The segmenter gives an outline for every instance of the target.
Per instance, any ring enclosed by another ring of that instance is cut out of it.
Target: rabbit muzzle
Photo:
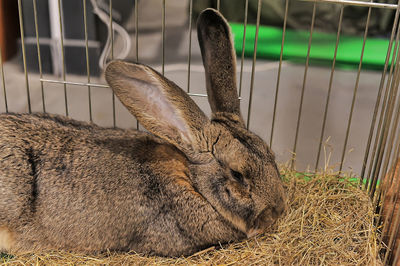
[[[253,224],[247,232],[247,237],[250,238],[263,233],[269,228],[275,224],[276,220],[284,214],[286,210],[286,204],[285,204],[283,199],[278,201],[276,205],[272,207],[270,206],[265,208],[255,219]]]

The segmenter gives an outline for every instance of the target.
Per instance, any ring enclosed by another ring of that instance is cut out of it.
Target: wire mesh
[[[291,3],[296,1],[312,3],[312,13],[310,26],[308,30],[309,36],[300,96],[296,106],[297,114],[295,125],[294,139],[287,140],[288,144],[293,142],[291,162],[292,167],[295,168],[298,145],[302,128],[304,102],[309,78],[310,60],[316,18],[319,4],[341,5],[337,24],[336,39],[323,107],[322,123],[318,132],[315,168],[315,172],[320,164],[323,141],[326,136],[328,114],[333,111],[330,106],[337,61],[338,47],[340,47],[345,9],[348,6],[356,6],[368,9],[358,67],[350,106],[341,154],[339,169],[341,173],[347,155],[349,138],[352,133],[352,123],[354,110],[361,78],[364,52],[368,35],[371,16],[373,9],[395,10],[388,48],[377,93],[363,158],[361,162],[360,185],[364,183],[363,188],[369,191],[371,198],[375,197],[376,205],[380,204],[386,192],[378,187],[378,181],[386,178],[393,179],[394,172],[389,172],[396,167],[400,151],[400,139],[398,131],[400,116],[400,98],[398,90],[400,71],[399,52],[399,42],[400,30],[398,26],[400,13],[399,2],[395,4],[389,3],[342,0],[286,0],[284,4],[281,45],[277,64],[272,111],[272,121],[269,142],[270,146],[274,146],[274,138],[276,131],[280,90],[282,85],[282,69],[285,62],[285,46],[287,41],[286,36]],[[67,79],[65,64],[62,1],[58,0],[58,10],[60,37],[60,48],[62,63],[61,79],[44,78],[40,45],[42,40],[39,35],[37,0],[32,0],[35,28],[38,65],[42,107],[43,112],[47,112],[44,88],[46,84],[61,84],[64,89],[64,102],[65,114],[69,116],[68,86],[77,86],[87,88],[89,120],[93,121],[93,95],[95,88],[110,88],[106,85],[92,80],[91,62],[89,56],[89,43],[87,15],[90,11],[87,4],[87,0],[82,0],[83,8],[82,26],[84,30],[84,38],[86,78],[84,82]],[[258,0],[253,51],[251,62],[251,72],[249,80],[249,91],[247,109],[247,128],[249,128],[253,112],[254,91],[256,75],[258,37],[261,23],[262,0]],[[194,0],[188,0],[187,19],[188,39],[187,62],[184,67],[187,74],[187,94],[193,97],[208,97],[203,93],[193,92],[191,85],[192,73],[192,35],[194,14],[193,10]],[[249,1],[246,0],[240,12],[244,12],[242,49],[238,54],[240,58],[240,65],[238,93],[241,98],[243,92],[242,88],[246,85],[244,75],[245,61],[245,48],[248,23]],[[19,19],[21,35],[21,48],[26,90],[28,113],[32,112],[29,78],[29,72],[26,60],[26,56],[22,9],[22,0],[18,0]],[[167,72],[166,56],[167,6],[166,0],[161,0],[161,74]],[[134,5],[135,37],[135,58],[137,63],[141,59],[139,51],[139,1],[135,0]],[[113,1],[109,0],[108,4],[109,22],[107,26],[111,39],[111,47],[109,59],[114,59],[114,52]],[[0,50],[0,70],[5,111],[9,111],[4,69]],[[392,223],[400,227],[400,211],[388,218],[382,224]],[[112,92],[112,123],[116,128],[116,98]],[[384,259],[388,262],[390,255],[397,259],[400,254],[398,250],[391,253],[387,252]],[[392,234],[389,241],[389,246],[393,245],[396,235]],[[214,4],[219,11],[221,8],[221,1],[217,0]]]
[[[353,96],[348,121],[346,132],[346,135],[343,147],[339,171],[341,172],[343,168],[343,163],[345,158],[348,141],[353,116],[354,106],[357,95],[358,88],[359,86],[360,76],[362,65],[364,55],[366,40],[367,40],[369,24],[370,23],[371,11],[372,11],[371,7],[369,7],[368,12],[365,29],[363,38],[363,42],[361,51],[360,60],[358,68],[356,80],[354,88]]]
[[[369,132],[368,141],[367,140],[366,150],[362,166],[360,177],[360,182],[364,182],[364,176],[367,165],[372,139],[374,132],[379,106],[381,101],[382,93],[386,77],[389,60],[391,56],[392,52],[392,47],[395,35],[396,29],[396,25],[398,24],[399,14],[399,7],[397,7],[393,24],[389,42],[388,49],[385,60],[384,68],[383,69],[378,92],[374,108],[374,111]],[[366,185],[368,182],[369,176],[368,176],[365,183]],[[392,70],[393,63],[391,67]],[[396,48],[393,49],[396,50]]]

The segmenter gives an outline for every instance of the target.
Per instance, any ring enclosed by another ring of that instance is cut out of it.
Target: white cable
[[[131,47],[131,40],[129,35],[125,29],[114,21],[112,21],[112,27],[114,31],[121,35],[123,42],[123,46],[119,54],[113,57],[119,59],[125,59],[128,55],[130,51]],[[111,49],[111,31],[109,30],[105,46],[104,47],[99,59],[99,65],[100,69],[104,69],[107,62],[107,58],[109,57]],[[91,0],[93,8],[93,12],[99,17],[106,26],[109,26],[110,15],[105,12],[99,8],[95,0]],[[115,40],[115,33],[114,38]]]

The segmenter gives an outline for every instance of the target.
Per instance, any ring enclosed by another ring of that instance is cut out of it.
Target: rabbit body
[[[148,133],[139,131],[105,128],[59,116],[37,114],[33,115],[3,114],[0,118],[0,192],[0,228],[7,228],[11,233],[11,250],[22,252],[49,249],[61,249],[85,251],[126,250],[163,255],[174,255],[187,254],[216,243],[242,238],[245,236],[225,222],[203,197],[194,190],[186,174],[188,170],[188,161],[179,150]]]
[[[129,251],[166,256],[187,255],[206,247],[250,237],[268,229],[285,211],[285,192],[272,152],[262,139],[247,129],[241,115],[236,83],[236,60],[228,24],[218,11],[209,8],[200,15],[198,22],[198,34],[206,75],[207,94],[212,111],[212,119],[208,118],[189,96],[175,84],[148,66],[113,60],[106,68],[105,78],[117,97],[149,132],[106,128],[60,116],[44,114],[0,114],[0,249],[12,252],[25,252],[55,249],[94,252],[108,250]]]

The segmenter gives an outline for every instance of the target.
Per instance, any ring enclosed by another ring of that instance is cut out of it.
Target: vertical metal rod
[[[398,72],[399,62],[399,53],[398,49],[400,33],[400,28],[398,26],[396,36],[395,47],[393,51],[392,61],[388,78],[386,85],[385,93],[382,105],[380,117],[377,129],[376,130],[376,135],[373,150],[372,158],[369,166],[369,170],[367,178],[366,186],[368,186],[370,177],[374,178],[374,175],[371,174],[371,172],[375,173],[379,163],[379,159],[382,147],[383,140],[385,133],[386,123],[391,103],[393,91],[393,85],[397,76],[396,73]],[[374,156],[376,152],[378,155]],[[394,72],[392,71],[394,67]]]
[[[370,19],[372,7],[369,7],[368,12],[365,31],[364,33],[363,42],[360,59],[354,90],[353,95],[351,107],[347,126],[346,135],[342,152],[341,160],[339,170],[339,172],[341,172],[343,168],[343,164],[345,157],[347,146],[348,138],[349,136],[352,119],[354,108],[359,82],[362,65],[362,61],[363,59],[366,41],[368,33],[368,30]]]
[[[385,149],[387,142],[387,138],[392,118],[395,101],[394,103],[398,90],[400,69],[399,64],[399,53],[397,50],[397,56],[395,69],[394,76],[394,80],[391,85],[391,92],[389,97],[388,106],[385,112],[385,119],[384,119],[382,132],[379,138],[379,142],[377,150],[378,150],[378,153],[374,163],[374,167],[372,173],[372,180],[369,192],[371,199],[375,193],[377,182],[381,168],[383,155],[385,151]]]
[[[26,90],[27,95],[28,111],[30,114],[32,111],[31,107],[30,92],[28,76],[28,73],[26,61],[26,54],[25,47],[23,22],[22,9],[22,5],[21,0],[18,0],[19,21],[20,25],[20,30],[21,42],[23,61],[25,78]]]
[[[388,188],[391,186],[396,185],[395,190],[396,192],[399,188],[399,184],[394,184],[393,182],[397,167],[397,161],[399,157],[400,145],[400,139],[398,136],[397,140],[396,149],[395,155],[392,162],[391,169],[387,174],[382,182],[386,183],[387,184],[384,188],[382,185],[378,187],[378,192],[381,196],[381,203],[379,213],[379,217],[382,217],[383,209],[388,208],[385,204],[385,199],[387,196]],[[392,208],[389,215],[388,213],[383,221],[383,222],[382,232],[385,232],[388,225],[392,224],[393,216],[394,212],[394,208]],[[392,193],[388,202],[397,202],[398,194],[399,193]],[[382,233],[377,240],[381,242],[383,237]],[[376,201],[373,206],[379,206],[379,201]]]
[[[135,34],[136,52],[136,62],[139,62],[139,30],[138,9],[138,0],[135,0],[135,28],[136,36]]]
[[[364,157],[360,178],[360,183],[362,183],[363,182],[365,173],[371,145],[373,135],[377,117],[379,106],[381,99],[383,88],[385,82],[388,65],[392,51],[392,47],[395,34],[396,30],[396,25],[398,24],[399,12],[399,5],[396,10],[395,17],[393,25],[390,39],[384,66],[380,82],[377,98],[375,104],[374,111],[370,127],[370,130],[366,147],[366,151]]]
[[[41,55],[40,50],[39,33],[38,29],[37,12],[37,5],[36,0],[33,0],[34,18],[35,27],[36,41],[38,58],[38,62],[40,79],[42,79],[43,78],[42,67]],[[40,81],[41,85],[41,90],[42,104],[43,112],[46,113],[45,101],[44,90],[44,85],[43,81]]]
[[[250,124],[251,110],[252,101],[254,82],[255,66],[257,53],[257,49],[258,35],[260,22],[261,10],[261,0],[258,0],[257,13],[257,18],[256,29],[254,47],[254,51],[252,65],[251,79],[250,90],[249,101],[248,110],[247,123],[247,127],[248,129]]]
[[[109,27],[111,39],[111,59],[114,59],[114,39],[113,22],[113,16],[112,12],[113,12],[112,4],[112,0],[109,0]]]
[[[220,11],[220,0],[217,0],[217,10]]]
[[[248,0],[246,0],[245,4],[245,8],[244,25],[243,40],[242,44],[241,63],[240,71],[239,90],[239,97],[241,97],[242,91],[242,86],[243,70],[244,62],[245,46],[246,32],[247,26],[248,8]]]
[[[386,86],[383,99],[382,101],[382,105],[375,137],[374,145],[372,151],[371,159],[365,184],[365,188],[368,188],[369,181],[371,177],[372,170],[375,162],[376,154],[380,138],[380,134],[382,134],[382,125],[384,120],[385,110],[387,109],[387,105],[389,101],[389,97],[390,85],[392,81],[393,73],[395,65],[397,66],[395,62],[396,60],[399,42],[400,32],[400,26],[399,28],[398,26],[396,35],[395,46],[393,50],[392,58],[392,62],[391,64],[387,82],[386,81]]]
[[[274,132],[275,125],[276,113],[278,100],[280,81],[281,71],[282,65],[283,53],[285,38],[287,23],[289,0],[286,0],[285,7],[285,11],[283,27],[282,38],[280,56],[278,70],[276,87],[275,91],[275,95],[273,113],[271,129],[270,142],[270,146],[272,149],[272,144]]]
[[[295,161],[297,145],[298,136],[301,118],[303,104],[305,88],[306,84],[308,70],[309,62],[309,58],[311,49],[312,37],[315,22],[316,6],[316,2],[314,2],[313,7],[313,11],[311,24],[310,29],[310,33],[308,45],[307,55],[304,74],[300,101],[298,115],[296,128],[295,139],[293,149],[293,153],[291,163],[291,168],[294,169],[295,167]]]
[[[111,39],[111,60],[115,59],[114,58],[114,35],[113,24],[112,5],[112,0],[109,0],[109,14],[110,16],[109,27]],[[116,116],[115,99],[115,95],[113,91],[112,92],[112,104],[113,122],[113,127],[116,127]]]
[[[63,81],[66,81],[65,59],[64,50],[64,46],[63,25],[62,27],[63,24],[61,8],[61,0],[58,0],[58,11],[59,15],[60,33],[60,43],[61,47],[62,65],[62,75]],[[65,108],[65,112],[66,116],[69,116],[68,106],[67,87],[65,83],[64,84],[64,90]]]
[[[341,5],[337,34],[336,39],[336,43],[335,47],[333,60],[332,65],[329,82],[327,95],[325,105],[323,120],[320,137],[319,141],[319,145],[318,149],[316,162],[315,167],[315,172],[317,172],[318,168],[321,149],[325,131],[326,123],[327,116],[330,99],[331,92],[336,61],[338,47],[340,39],[341,30],[343,17],[344,9],[344,5]]]
[[[165,8],[166,10],[165,4],[165,0],[162,0],[162,75],[164,75],[165,63]]]
[[[90,73],[89,54],[88,41],[87,22],[87,17],[86,0],[82,0],[83,4],[84,20],[84,24],[85,42],[86,62],[87,78],[87,82],[90,83]],[[92,113],[92,107],[91,90],[91,86],[88,85],[88,100],[89,114],[90,122],[93,122]]]
[[[139,27],[138,10],[138,0],[135,0],[135,35],[136,48],[135,46],[136,54],[136,61],[138,64],[139,60]],[[139,121],[136,121],[136,127],[139,131]]]
[[[395,138],[398,129],[400,114],[400,94],[394,96],[398,98],[394,101],[393,106],[396,105],[396,110],[394,113],[394,117],[392,123],[390,132],[389,141],[387,144],[387,148],[385,154],[385,159],[383,164],[382,173],[382,178],[380,179],[383,179],[386,172],[389,166],[389,163],[392,156],[392,154]],[[399,82],[398,78],[396,82]]]
[[[2,80],[3,92],[5,108],[6,113],[8,113],[8,106],[7,95],[5,83],[5,79],[3,65],[1,49],[0,50],[0,68]]]
[[[387,146],[388,148],[385,153],[385,158],[382,170],[382,175],[381,180],[385,179],[384,178],[384,176],[388,168],[390,159],[392,155],[393,147],[394,142],[396,134],[398,128],[400,111],[400,96],[397,97],[396,106],[397,104],[396,109],[395,116],[393,122],[392,129],[390,133],[389,142]]]
[[[187,93],[190,93],[190,83],[191,65],[191,54],[192,36],[192,18],[193,0],[189,0],[189,37],[188,35],[189,39],[188,59],[187,84]]]

